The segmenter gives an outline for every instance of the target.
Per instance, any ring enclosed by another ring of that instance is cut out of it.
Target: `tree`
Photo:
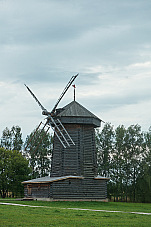
[[[35,133],[35,129],[29,136],[27,136],[25,143],[25,148],[27,145],[27,157],[29,160],[30,165],[32,168],[32,176],[33,178],[42,177],[49,175],[50,171],[51,159],[51,155],[53,140],[52,136],[50,136],[50,134],[41,129],[38,129]]]
[[[11,128],[12,140],[12,148],[13,146],[12,150],[16,150],[20,151],[22,148],[23,143],[21,129],[19,126],[14,126]]]
[[[22,137],[21,128],[18,126],[13,126],[11,129],[11,130],[6,127],[3,131],[2,134],[1,143],[1,147],[2,147],[9,150],[16,150],[21,151],[23,142]]]
[[[12,135],[10,130],[6,127],[3,131],[2,134],[1,143],[1,147],[3,147],[3,148],[11,150],[12,146]]]
[[[137,178],[136,183],[136,200],[139,202],[151,202],[151,165],[147,165],[144,160],[141,166],[141,170]]]
[[[7,192],[12,192],[12,195],[15,196],[19,195],[23,195],[23,187],[21,184],[22,181],[29,179],[29,175],[31,172],[31,170],[28,165],[30,165],[29,164],[28,160],[25,159],[19,151],[15,151],[8,150],[4,148],[0,148],[0,193],[2,197],[7,197],[5,196],[9,193]]]
[[[114,182],[114,186],[113,190],[114,198],[114,200],[116,196],[116,201],[118,201],[118,199],[120,196],[122,201],[123,200],[124,194],[123,195],[124,189],[124,177],[125,179],[124,165],[125,159],[124,161],[125,149],[125,142],[124,142],[126,131],[125,127],[122,125],[120,126],[118,126],[115,131],[115,137],[114,150],[112,154],[111,165],[111,174],[110,176],[113,182]]]
[[[108,184],[108,194],[114,196],[114,200],[116,197],[117,202],[120,196],[122,201],[126,199],[126,202],[128,197],[133,201],[136,201],[137,184],[137,180],[139,175],[141,171],[141,167],[143,164],[143,134],[139,125],[132,125],[126,129],[123,125],[117,127],[115,131],[111,125],[107,122],[101,132],[97,131],[96,136],[96,142],[98,154],[98,167],[99,173],[103,176],[107,176],[111,179]],[[148,136],[147,142],[149,148],[150,141]],[[148,173],[146,169],[146,174]]]
[[[98,170],[99,174],[103,175],[108,177],[110,174],[110,167],[111,155],[113,151],[113,145],[114,139],[113,141],[114,136],[113,125],[112,127],[110,123],[106,123],[104,126],[104,127],[101,132],[97,131],[96,132],[96,142],[97,152],[98,166]]]
[[[148,132],[145,132],[144,135],[143,152],[143,159],[142,159],[140,171],[136,182],[136,192],[137,192],[136,196],[138,201],[141,202],[151,202],[151,127],[150,127]]]
[[[128,183],[132,186],[130,187],[129,188],[129,195],[132,199],[133,202],[135,202],[136,198],[136,180],[138,176],[139,173],[142,160],[142,149],[143,139],[143,135],[141,131],[141,126],[137,125],[130,125],[132,126],[128,127],[126,134],[126,146],[127,152],[126,150],[127,160],[127,164],[130,171],[129,176],[130,182]]]

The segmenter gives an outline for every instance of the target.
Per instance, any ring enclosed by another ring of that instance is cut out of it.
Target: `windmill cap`
[[[100,127],[100,125],[102,120],[100,119],[76,101],[72,101],[72,102],[65,106],[61,109],[59,109],[57,116],[61,118],[61,122],[64,123],[82,124],[90,124],[95,126],[96,127]]]

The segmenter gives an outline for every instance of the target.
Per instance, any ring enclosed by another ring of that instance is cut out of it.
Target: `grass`
[[[26,207],[10,206],[0,205],[0,226],[58,226],[56,227],[63,226],[71,226],[69,227],[76,226],[78,227],[85,226],[89,227],[96,226],[150,226],[151,220],[151,215],[144,215],[125,213],[112,213],[89,211],[73,210],[61,209],[64,208],[80,208],[102,210],[115,210],[127,212],[144,212],[151,213],[151,204],[118,203],[88,202],[70,202],[66,201],[62,202],[53,202],[31,201],[24,201],[0,200],[0,202],[10,202],[24,204],[29,205],[44,206],[46,207],[40,207],[36,208],[30,207]]]

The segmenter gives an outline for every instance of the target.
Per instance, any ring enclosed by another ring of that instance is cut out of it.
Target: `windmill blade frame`
[[[25,84],[24,84],[27,89],[33,97],[38,104],[44,112],[49,112],[46,110],[47,109],[43,107],[43,106],[34,94],[29,87]]]
[[[36,147],[34,151],[33,152],[34,154],[36,150],[37,150],[45,136],[46,136],[50,128],[51,128],[48,124],[48,120],[45,121],[47,122],[43,122],[41,121],[40,123],[37,127],[35,131],[33,132],[33,136],[32,134],[30,139],[29,137],[29,140],[24,150],[27,151],[31,142],[34,141],[33,145],[34,143],[35,145],[36,141],[40,140],[38,141],[40,142],[38,142]],[[43,133],[44,133],[42,137],[40,139],[40,135]],[[39,130],[41,131],[39,135],[38,133],[38,129]],[[44,129],[47,127],[47,130]],[[40,127],[41,126],[43,127]]]
[[[44,134],[39,142],[37,146],[33,152],[32,154],[34,154],[36,152],[40,145],[43,140],[47,134],[50,128],[49,126],[46,131],[44,130],[47,124],[47,121],[44,125],[44,128],[43,126],[42,130],[44,133]]]
[[[52,113],[54,113],[58,105],[65,94],[73,82],[79,74],[80,73],[76,74],[76,75],[71,77],[71,78],[64,89],[56,103],[54,107],[51,112]]]
[[[24,84],[27,89],[30,93],[41,108],[43,112],[42,113],[43,115],[47,115],[47,120],[45,124],[44,125],[43,129],[47,126],[51,127],[52,129],[55,133],[59,140],[63,146],[64,148],[69,147],[76,144],[74,142],[67,131],[59,119],[60,118],[57,118],[56,112],[55,112],[58,105],[69,88],[73,82],[79,74],[77,74],[71,77],[71,78],[65,87],[63,91],[60,96],[51,112],[48,112],[40,102],[33,92],[31,90],[26,84]],[[36,134],[39,128],[42,123],[40,123],[35,132],[33,136],[33,138]],[[25,150],[27,149],[29,144],[31,142],[32,138],[31,138],[30,142],[28,143],[25,149]]]

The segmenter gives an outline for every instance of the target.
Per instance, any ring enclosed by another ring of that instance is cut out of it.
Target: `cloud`
[[[151,69],[151,62],[149,61],[145,62],[141,63],[143,62],[140,63],[136,63],[129,66],[129,67],[134,68],[139,68],[137,67],[142,68],[149,68],[150,67]]]
[[[41,111],[26,89],[23,84],[25,83],[31,88],[38,98],[46,108],[51,109],[54,105],[62,91],[72,75],[79,73],[79,77],[75,81],[77,87],[76,92],[77,100],[95,114],[107,121],[111,121],[115,124],[122,123],[127,124],[133,121],[142,123],[143,127],[147,129],[150,123],[150,110],[151,58],[150,54],[151,50],[151,43],[150,39],[151,33],[151,22],[150,18],[151,12],[151,4],[149,0],[130,0],[126,1],[116,0],[95,0],[92,4],[92,0],[79,0],[75,1],[59,0],[29,0],[25,1],[21,0],[8,1],[0,1],[0,98],[1,128],[15,124],[20,124],[24,131],[24,135],[31,131],[34,127],[42,119]],[[60,104],[60,107],[73,100],[73,90],[71,87]]]

